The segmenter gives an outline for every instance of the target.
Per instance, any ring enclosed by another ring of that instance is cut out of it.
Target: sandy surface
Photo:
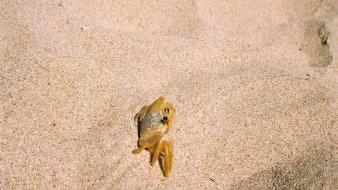
[[[338,2],[334,0],[264,0],[251,1],[191,0],[110,1],[106,0],[40,0],[23,1],[1,0],[0,7],[0,189],[218,189],[338,189]],[[175,150],[174,167],[169,179],[163,177],[158,165],[150,167],[148,154],[132,155],[131,151],[136,147],[137,131],[133,124],[133,117],[143,105],[148,104],[162,94],[177,107],[177,117],[173,131],[166,137],[174,142]]]

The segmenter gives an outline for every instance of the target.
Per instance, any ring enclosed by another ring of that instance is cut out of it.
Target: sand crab
[[[169,177],[168,176],[172,168],[173,156],[173,145],[171,141],[163,140],[162,141],[162,137],[171,130],[176,111],[173,107],[171,103],[164,101],[164,97],[161,96],[151,104],[148,106],[143,106],[139,112],[135,115],[134,120],[135,124],[138,128],[138,148],[132,151],[133,154],[139,154],[143,150],[147,150],[150,154],[150,165],[153,166],[158,159],[162,170],[165,177]]]

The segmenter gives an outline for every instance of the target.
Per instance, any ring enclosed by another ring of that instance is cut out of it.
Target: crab
[[[161,96],[151,104],[148,106],[143,106],[139,112],[135,115],[134,120],[135,124],[138,129],[138,139],[137,148],[132,151],[133,154],[140,154],[143,150],[147,150],[150,154],[150,165],[153,166],[158,159],[162,171],[164,176],[168,177],[170,172],[171,172],[173,160],[173,142],[166,140],[162,140],[163,136],[169,132],[172,128],[173,122],[175,115],[176,111],[170,102],[165,102],[165,97]]]

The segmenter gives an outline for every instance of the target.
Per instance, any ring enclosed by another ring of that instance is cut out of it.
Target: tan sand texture
[[[145,1],[105,0],[0,0],[0,189],[334,189],[338,188],[338,2],[334,0],[243,0],[235,1],[209,0],[149,0]],[[153,168],[149,164],[149,155],[145,152],[135,156],[131,152],[137,144],[137,130],[133,123],[133,117],[142,106],[150,103],[163,94],[175,106],[177,113],[173,129],[166,138],[174,142],[174,165],[170,178],[164,178],[157,163]]]

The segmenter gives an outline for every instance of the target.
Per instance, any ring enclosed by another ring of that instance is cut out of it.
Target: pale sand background
[[[87,0],[36,0],[26,1],[0,0],[0,189],[117,189],[231,189],[338,189],[338,6],[337,0],[256,0],[226,1],[184,0],[169,1],[163,0],[131,1]],[[132,119],[134,115],[144,104],[148,104],[160,95],[166,96],[176,107],[178,111],[174,129],[168,138],[173,140],[175,147],[174,167],[170,179],[163,178],[159,166],[149,167],[149,154],[132,155],[131,150],[136,147],[137,135]]]

